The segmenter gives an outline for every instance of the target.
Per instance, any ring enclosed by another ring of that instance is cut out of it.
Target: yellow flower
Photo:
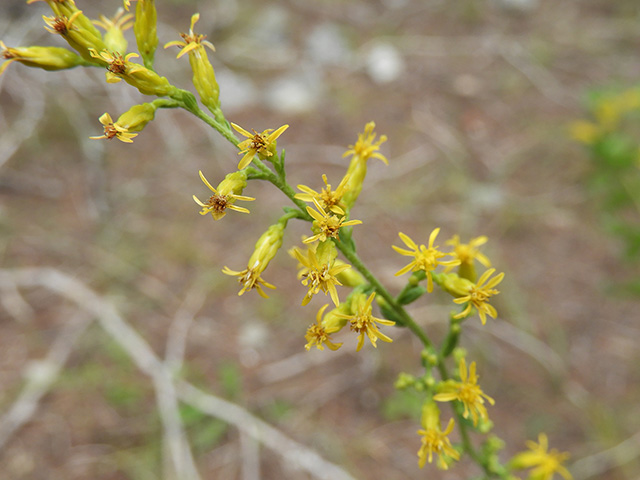
[[[326,294],[330,294],[333,303],[337,306],[340,304],[336,287],[342,285],[335,276],[352,266],[346,264],[336,265],[337,250],[332,241],[328,240],[323,242],[315,249],[309,248],[305,257],[298,249],[293,249],[293,254],[300,263],[302,267],[300,276],[303,285],[308,286],[308,291],[302,301],[302,305],[308,304],[312,297],[321,290]]]
[[[345,221],[345,212],[339,207],[333,206],[329,212],[325,211],[316,198],[312,199],[317,211],[307,205],[307,211],[314,219],[313,225],[314,231],[319,232],[305,239],[302,243],[311,243],[317,240],[323,242],[330,238],[334,238],[339,239],[339,231],[342,227],[354,225],[363,223],[359,220],[351,220]],[[331,213],[336,213],[336,215]]]
[[[458,270],[460,277],[468,279],[472,281],[476,281],[476,273],[474,261],[475,259],[484,266],[488,268],[492,265],[488,258],[478,250],[478,247],[485,244],[488,240],[486,236],[482,236],[471,239],[468,244],[462,244],[458,235],[456,234],[444,244],[453,246],[454,250],[452,255],[461,261]],[[447,270],[451,268],[450,266]]]
[[[2,75],[5,69],[13,62],[19,62],[27,66],[40,68],[49,71],[68,69],[81,65],[84,61],[80,56],[64,48],[56,47],[43,47],[39,46],[19,47],[14,48],[8,47],[0,39],[0,56],[6,60],[0,67],[0,75]]]
[[[243,286],[238,295],[241,296],[244,292],[255,288],[263,298],[269,298],[261,287],[276,289],[274,285],[270,284],[262,279],[261,275],[282,245],[284,229],[287,221],[283,222],[282,221],[270,226],[264,234],[258,239],[253,253],[249,260],[247,268],[242,271],[234,271],[225,266],[222,271],[225,274],[238,277],[238,282]]]
[[[101,136],[92,136],[91,139],[109,139],[116,138],[125,143],[133,143],[132,139],[138,135],[137,133],[132,133],[124,126],[120,125],[116,122],[114,123],[109,113],[105,113],[98,119],[104,128],[104,134]]]
[[[386,136],[382,135],[378,141],[375,141],[376,135],[373,131],[375,127],[375,122],[370,122],[365,125],[364,133],[359,134],[357,142],[348,149],[343,155],[343,157],[352,156],[349,166],[346,173],[345,190],[343,201],[347,209],[351,208],[357,199],[363,187],[363,183],[367,173],[367,162],[369,158],[377,158],[388,165],[388,160],[378,151],[381,144],[387,140]]]
[[[104,65],[104,61],[99,58],[94,58],[90,53],[90,49],[101,50],[107,48],[100,33],[86,16],[83,15],[82,11],[77,10],[74,5],[72,9],[67,8],[68,14],[57,14],[51,17],[43,16],[46,25],[45,29],[51,33],[61,35],[68,43],[75,50],[87,61],[96,64]]]
[[[112,20],[100,14],[100,20],[93,21],[93,24],[99,26],[105,30],[104,40],[106,47],[110,50],[122,53],[126,52],[127,47],[127,43],[123,32],[133,26],[132,20],[134,16],[133,14],[125,14],[123,10],[120,8]]]
[[[160,77],[158,74],[142,65],[131,62],[129,59],[140,56],[135,53],[129,53],[124,58],[117,52],[110,52],[105,49],[99,52],[94,48],[89,49],[90,56],[107,64],[106,81],[109,83],[116,83],[122,80],[135,87],[144,95],[167,96],[175,94],[179,90],[169,83],[165,77]]]
[[[581,120],[573,122],[569,126],[569,133],[570,137],[579,142],[590,146],[600,139],[605,132],[600,126],[588,121]]]
[[[490,280],[489,279],[496,270],[492,268],[488,270],[483,274],[475,285],[471,283],[467,295],[452,300],[458,304],[467,304],[465,309],[460,313],[454,316],[454,318],[465,318],[470,312],[473,306],[477,309],[483,325],[486,324],[486,315],[496,319],[497,314],[496,309],[487,302],[493,296],[500,292],[493,288],[502,281],[504,277],[504,273],[500,273]]]
[[[461,358],[459,362],[459,374],[461,381],[447,380],[438,385],[437,390],[439,393],[433,396],[434,400],[443,402],[456,400],[462,402],[464,406],[463,418],[467,418],[471,415],[474,425],[478,424],[478,417],[488,421],[488,414],[484,404],[485,398],[491,405],[495,404],[494,400],[483,392],[477,383],[478,377],[476,374],[476,362],[470,364],[468,373],[465,359]]]
[[[345,206],[342,202],[342,198],[346,190],[346,184],[349,178],[346,174],[336,189],[332,191],[332,187],[328,183],[326,175],[324,173],[322,177],[325,187],[319,193],[305,185],[297,185],[297,188],[303,192],[295,195],[295,198],[307,202],[312,202],[314,198],[316,199],[325,210],[331,210],[333,206],[337,206],[344,210]]]
[[[237,124],[231,123],[232,127],[239,133],[248,139],[238,143],[239,155],[245,154],[238,164],[238,169],[241,170],[251,163],[253,157],[257,154],[263,160],[276,154],[276,140],[290,125],[283,125],[276,130],[270,129],[264,130],[261,134],[253,130],[253,134],[249,133]]]
[[[106,79],[107,83],[116,83],[121,81],[121,77],[128,74],[137,69],[143,69],[143,67],[130,61],[131,58],[139,57],[138,53],[129,53],[124,57],[118,52],[110,52],[106,50],[99,52],[95,50],[90,51],[92,57],[99,59],[107,63],[107,68]]]
[[[376,342],[379,339],[385,342],[392,342],[392,339],[380,332],[376,323],[384,325],[394,325],[395,322],[378,318],[372,316],[372,303],[376,295],[374,291],[365,301],[364,294],[357,294],[352,301],[351,311],[356,312],[350,315],[342,314],[336,314],[337,317],[347,319],[350,323],[350,330],[359,333],[357,348],[357,352],[361,349],[364,343],[365,335],[368,336],[372,345],[377,348]]]
[[[205,46],[215,52],[215,48],[213,44],[205,39],[207,35],[199,34],[195,34],[193,30],[196,22],[199,20],[199,13],[195,13],[191,18],[191,23],[189,33],[182,33],[179,35],[183,38],[183,42],[178,40],[169,42],[164,46],[165,49],[174,46],[179,46],[181,49],[176,58],[179,58],[185,54],[198,49],[203,50]]]
[[[490,261],[485,255],[478,251],[478,247],[485,244],[488,239],[486,236],[482,236],[471,239],[468,244],[462,244],[458,235],[456,234],[449,240],[445,242],[446,245],[450,245],[454,247],[454,256],[458,258],[462,264],[472,264],[476,259],[483,265],[488,268],[491,266]]]
[[[305,349],[308,351],[314,346],[323,351],[325,345],[330,349],[334,351],[338,349],[343,344],[341,343],[336,344],[330,341],[330,334],[334,332],[327,331],[329,330],[322,325],[322,317],[325,310],[329,306],[326,304],[317,312],[316,319],[316,323],[311,325],[307,330],[305,337],[308,343],[305,345]]]
[[[565,452],[562,453],[555,449],[548,451],[548,438],[544,433],[540,433],[538,437],[538,443],[531,441],[527,441],[527,447],[531,450],[516,454],[509,463],[510,467],[516,469],[534,468],[530,472],[528,480],[552,480],[555,473],[559,473],[565,480],[571,480],[572,476],[568,470],[561,464],[569,458],[569,454]]]
[[[455,423],[453,419],[450,419],[445,430],[441,431],[440,414],[438,407],[432,402],[428,402],[423,406],[421,423],[423,428],[416,433],[422,436],[421,440],[422,444],[418,452],[419,462],[419,467],[423,468],[426,462],[432,463],[434,453],[438,455],[438,467],[446,471],[449,466],[446,460],[450,459],[459,460],[461,454],[452,446],[448,435],[452,432]]]
[[[412,250],[408,250],[397,246],[391,246],[394,250],[402,255],[407,256],[414,257],[414,260],[394,274],[397,276],[411,271],[415,272],[421,270],[425,271],[427,275],[427,292],[433,292],[433,279],[430,273],[439,265],[447,266],[445,267],[460,265],[460,259],[445,261],[438,260],[450,254],[439,251],[438,246],[434,246],[435,240],[441,228],[437,228],[432,231],[429,238],[428,247],[424,245],[419,246],[409,237],[401,232],[399,233],[400,239]]]
[[[364,161],[368,160],[370,158],[376,158],[388,165],[388,161],[385,156],[379,152],[380,145],[386,141],[387,139],[386,135],[381,135],[377,143],[375,140],[377,134],[373,131],[375,127],[375,122],[371,121],[365,127],[364,132],[358,135],[358,139],[354,145],[350,145],[348,150],[343,154],[343,158],[352,155],[359,160]]]
[[[239,207],[233,204],[236,200],[247,201],[252,201],[256,198],[236,194],[235,191],[243,189],[246,184],[246,174],[243,181],[240,179],[232,178],[230,173],[218,186],[218,189],[214,188],[207,180],[201,171],[199,171],[200,178],[205,184],[215,195],[210,196],[206,204],[202,202],[193,194],[194,201],[203,208],[199,213],[203,215],[211,214],[215,221],[223,218],[226,214],[226,209],[237,211],[243,213],[250,213],[249,210],[243,207]]]

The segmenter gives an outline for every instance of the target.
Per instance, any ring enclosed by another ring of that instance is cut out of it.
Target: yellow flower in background
[[[100,15],[100,20],[94,20],[93,24],[105,29],[105,34],[103,38],[105,44],[108,49],[112,51],[116,51],[124,54],[127,49],[127,41],[124,36],[124,31],[132,27],[134,15],[132,14],[125,14],[123,10],[120,8],[112,19],[108,18],[103,15]]]
[[[459,276],[475,282],[476,278],[475,259],[484,266],[488,268],[492,265],[488,259],[484,254],[479,251],[479,247],[485,244],[488,239],[485,235],[471,239],[468,244],[462,244],[457,234],[444,243],[454,247],[452,255],[460,261],[458,272]],[[448,271],[453,267],[448,267],[444,272]]]
[[[486,324],[486,316],[488,315],[495,319],[497,315],[496,309],[491,305],[488,302],[491,297],[500,293],[494,287],[502,281],[505,273],[501,273],[490,279],[491,275],[496,271],[492,268],[483,273],[476,285],[471,285],[467,295],[452,300],[458,304],[467,304],[465,309],[460,313],[454,316],[455,319],[466,317],[470,312],[472,307],[476,308],[481,319],[483,325]]]
[[[204,49],[205,46],[209,48],[213,51],[215,51],[214,45],[210,42],[206,40],[206,35],[200,34],[195,34],[194,29],[195,24],[199,19],[199,13],[195,13],[191,18],[191,23],[189,33],[181,33],[180,35],[183,39],[183,41],[172,41],[165,44],[164,49],[168,48],[172,46],[179,46],[181,49],[176,58],[179,58],[185,54],[198,49]]]
[[[461,243],[459,235],[455,234],[451,239],[446,241],[445,244],[453,246],[454,250],[453,255],[460,260],[461,264],[473,264],[474,260],[478,260],[481,264],[488,268],[491,267],[490,260],[483,254],[477,248],[483,245],[489,240],[486,236],[482,236],[471,239],[468,244]]]
[[[132,139],[138,135],[137,133],[131,133],[127,127],[114,123],[109,113],[105,113],[98,119],[104,128],[104,134],[101,136],[92,136],[91,139],[109,139],[116,138],[125,143],[133,143]]]
[[[325,186],[319,193],[305,185],[297,185],[297,188],[303,192],[295,195],[295,198],[307,202],[312,202],[315,198],[325,210],[332,210],[333,207],[336,206],[343,210],[345,206],[342,202],[342,198],[346,190],[346,184],[350,176],[345,175],[336,189],[332,190],[331,184],[328,184],[327,176],[323,173],[322,178]]]
[[[302,301],[302,305],[308,304],[312,297],[320,291],[330,295],[333,302],[337,307],[340,303],[336,287],[342,285],[336,277],[345,270],[350,268],[351,266],[347,264],[336,265],[337,250],[332,241],[329,240],[319,244],[317,248],[308,248],[306,256],[297,249],[293,249],[293,253],[295,257],[300,263],[302,267],[301,272],[299,276],[302,280],[303,285],[308,286],[308,291]]]
[[[476,363],[472,361],[467,372],[466,360],[462,357],[459,362],[459,374],[461,381],[447,380],[439,384],[437,388],[438,393],[432,399],[443,402],[456,400],[462,402],[464,406],[463,418],[468,418],[470,414],[474,425],[477,425],[479,417],[488,421],[488,413],[484,405],[485,399],[492,405],[495,403],[493,399],[484,393],[477,383],[478,377],[476,374]]]
[[[324,312],[328,306],[328,304],[326,304],[318,310],[316,317],[316,323],[311,325],[307,330],[305,337],[307,341],[305,348],[308,352],[313,346],[321,350],[324,350],[324,344],[330,349],[334,351],[338,349],[343,343],[334,344],[330,339],[331,332],[322,324],[322,318]]]
[[[360,350],[364,343],[365,335],[368,337],[373,347],[378,348],[376,343],[378,339],[389,343],[392,339],[380,332],[376,324],[387,325],[396,325],[393,321],[377,318],[372,315],[372,303],[377,293],[374,292],[365,300],[363,293],[358,295],[352,300],[351,308],[352,314],[336,314],[337,317],[349,320],[351,331],[356,331],[359,335],[356,351]]]
[[[394,250],[402,255],[407,256],[414,257],[414,260],[394,274],[397,276],[411,271],[415,272],[421,270],[425,271],[427,275],[427,292],[433,292],[433,280],[431,273],[438,265],[442,265],[446,267],[455,266],[461,264],[459,259],[444,261],[439,259],[452,254],[442,252],[438,250],[438,246],[434,246],[435,240],[441,228],[436,228],[431,233],[429,238],[428,247],[424,245],[419,246],[409,237],[400,231],[399,235],[401,239],[410,250],[395,246],[391,246]]]
[[[345,220],[345,213],[339,206],[333,206],[328,213],[320,204],[317,199],[313,198],[312,200],[317,210],[307,206],[307,211],[314,220],[313,225],[314,231],[319,231],[316,234],[303,240],[303,243],[311,243],[317,240],[323,242],[330,238],[334,238],[339,239],[339,231],[342,227],[360,224],[363,222],[359,220]]]
[[[555,449],[548,451],[548,438],[544,433],[540,433],[538,437],[538,443],[528,440],[526,444],[530,451],[521,452],[515,455],[508,464],[512,469],[526,469],[531,468],[528,479],[531,480],[552,480],[555,473],[559,474],[566,480],[571,480],[572,476],[563,463],[569,458],[569,454],[565,452],[562,453]]]
[[[386,135],[381,135],[378,141],[375,141],[377,135],[374,131],[375,126],[375,122],[371,121],[365,125],[364,132],[358,135],[358,139],[354,145],[350,145],[348,150],[343,154],[343,158],[353,155],[354,160],[366,161],[370,158],[376,158],[388,165],[388,161],[386,157],[379,152],[380,146],[383,143],[387,140]]]
[[[248,201],[252,201],[256,198],[235,194],[236,189],[242,191],[246,183],[246,174],[243,182],[240,178],[234,183],[235,178],[230,177],[234,174],[229,174],[220,184],[216,190],[207,180],[201,171],[199,171],[200,177],[204,184],[215,194],[209,197],[207,203],[203,203],[193,194],[194,201],[203,208],[199,213],[203,215],[211,214],[215,221],[225,217],[227,209],[243,213],[250,213],[248,209],[234,205],[235,200]]]
[[[582,120],[573,122],[569,126],[569,133],[570,137],[577,141],[586,145],[592,145],[600,139],[605,132],[602,128],[594,123],[587,121]]]
[[[421,424],[423,428],[417,432],[421,437],[421,446],[418,452],[419,462],[419,467],[423,468],[426,462],[432,463],[434,453],[438,455],[438,467],[444,470],[449,468],[447,460],[452,459],[458,461],[460,457],[460,453],[454,449],[448,436],[453,430],[455,424],[454,419],[450,419],[445,430],[441,431],[440,414],[439,410],[434,402],[428,402],[423,406],[422,411]]]

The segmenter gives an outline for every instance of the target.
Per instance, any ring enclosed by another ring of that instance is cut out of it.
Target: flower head
[[[246,175],[236,175],[240,172],[236,172],[227,175],[223,181],[219,184],[217,189],[212,186],[206,179],[201,171],[199,171],[200,178],[205,184],[214,194],[210,196],[206,203],[201,202],[194,194],[193,197],[194,201],[203,208],[199,213],[203,215],[211,214],[215,221],[225,217],[227,208],[228,209],[244,213],[249,213],[248,209],[234,205],[235,200],[248,201],[252,201],[256,198],[239,195],[246,185]]]
[[[284,229],[287,222],[279,222],[270,226],[264,234],[258,239],[253,253],[249,260],[247,268],[241,271],[234,271],[225,266],[222,271],[225,274],[238,277],[238,282],[243,286],[238,295],[240,296],[249,290],[256,289],[262,298],[269,298],[261,287],[275,289],[275,286],[265,281],[261,278],[261,274],[267,267],[270,262],[275,256],[282,244]]]
[[[100,20],[93,21],[93,24],[99,26],[105,30],[104,40],[106,47],[110,50],[123,53],[126,52],[127,46],[127,42],[124,36],[124,31],[132,27],[133,23],[132,20],[134,16],[133,14],[125,14],[122,8],[120,8],[112,19],[108,18],[103,15],[100,15]]]
[[[437,401],[451,401],[456,400],[462,402],[464,406],[463,418],[468,418],[470,414],[474,425],[478,424],[478,417],[488,421],[488,413],[484,405],[485,399],[492,405],[495,403],[493,399],[484,393],[477,383],[478,377],[476,374],[476,363],[472,361],[467,372],[466,360],[462,357],[459,362],[459,374],[461,381],[447,380],[439,385],[437,389],[438,393],[432,398]]]
[[[456,234],[451,239],[446,241],[445,244],[453,246],[454,250],[453,255],[460,260],[461,264],[473,264],[474,260],[478,260],[483,265],[488,268],[491,266],[490,260],[477,249],[486,243],[488,239],[486,236],[482,236],[471,239],[467,245],[460,242],[460,237]]]
[[[427,288],[428,293],[433,291],[433,280],[431,273],[439,264],[447,267],[451,266],[460,265],[460,259],[441,261],[440,259],[450,254],[439,251],[438,246],[434,246],[435,240],[441,228],[437,228],[432,231],[429,238],[428,247],[424,245],[419,246],[409,237],[403,233],[398,233],[401,239],[410,250],[395,246],[391,246],[394,250],[402,255],[407,256],[414,257],[413,261],[398,271],[395,275],[401,275],[410,271],[415,272],[421,270],[426,272],[428,281]]]
[[[509,463],[510,467],[514,469],[519,469],[532,468],[528,478],[531,480],[552,480],[555,473],[559,473],[565,480],[571,480],[572,476],[563,464],[569,457],[569,454],[565,452],[562,453],[555,449],[548,451],[548,438],[544,433],[540,433],[538,437],[538,443],[531,441],[526,442],[529,451],[522,452],[515,455]]]
[[[89,51],[91,56],[107,65],[106,80],[109,83],[116,83],[122,80],[135,87],[144,95],[169,96],[175,93],[177,89],[169,83],[165,77],[160,77],[158,74],[142,65],[130,61],[131,58],[140,56],[136,53],[130,53],[123,57],[119,52],[111,52],[105,49],[98,51],[90,47]]]
[[[331,210],[333,206],[337,206],[344,210],[345,206],[342,201],[342,198],[346,190],[346,184],[349,178],[348,174],[343,178],[337,188],[333,191],[330,184],[328,184],[327,176],[323,173],[322,178],[325,186],[319,193],[305,185],[298,185],[297,188],[303,192],[295,195],[296,198],[306,202],[312,202],[314,198],[316,199],[325,210]]]
[[[341,343],[336,344],[330,341],[330,336],[333,332],[323,325],[322,319],[324,312],[328,306],[328,304],[326,304],[318,310],[316,317],[316,323],[311,325],[307,330],[305,337],[308,343],[305,345],[305,349],[308,351],[314,346],[323,351],[325,345],[330,349],[334,351],[338,349],[343,344]]]
[[[307,211],[314,220],[313,224],[314,232],[318,232],[312,236],[305,239],[302,243],[311,243],[317,240],[323,242],[329,238],[334,238],[339,239],[339,231],[342,227],[354,225],[363,223],[359,220],[346,220],[345,211],[336,205],[332,206],[328,212],[324,209],[316,198],[312,199],[317,211],[307,205]]]
[[[456,318],[462,318],[467,316],[470,312],[473,306],[477,309],[483,325],[486,324],[486,315],[496,319],[497,313],[495,308],[487,302],[491,297],[499,293],[494,287],[500,283],[504,277],[504,273],[500,273],[491,279],[489,279],[495,271],[493,268],[485,271],[476,284],[470,284],[467,295],[452,300],[458,304],[466,304],[466,308],[461,312],[453,317]]]
[[[379,151],[380,145],[386,141],[387,139],[386,135],[381,135],[378,141],[375,141],[377,135],[374,131],[375,127],[375,122],[371,121],[365,125],[364,132],[358,135],[358,139],[354,145],[350,145],[348,150],[343,154],[343,158],[352,155],[360,161],[365,161],[371,158],[376,158],[388,165],[388,160]]]
[[[284,125],[275,130],[271,129],[264,130],[261,134],[253,130],[253,135],[235,123],[231,123],[232,127],[239,133],[248,139],[238,143],[239,155],[245,154],[238,164],[238,169],[242,170],[251,163],[253,157],[257,154],[262,160],[272,156],[276,153],[276,139],[290,126]]]
[[[364,294],[356,294],[355,298],[352,300],[351,307],[352,314],[348,315],[344,314],[335,315],[340,318],[344,318],[349,321],[351,330],[359,334],[358,342],[356,350],[358,351],[362,348],[366,334],[374,347],[377,347],[376,341],[379,339],[385,342],[392,342],[392,339],[382,333],[378,328],[377,324],[386,325],[394,325],[395,322],[374,317],[372,314],[372,303],[376,295],[374,291],[366,300]]]
[[[423,406],[421,423],[423,428],[417,432],[421,437],[421,446],[418,452],[419,462],[419,467],[422,469],[427,461],[431,463],[433,459],[433,453],[438,454],[438,467],[445,470],[448,469],[448,460],[452,459],[459,460],[460,456],[459,452],[454,449],[448,436],[452,432],[455,423],[453,419],[450,419],[445,430],[441,431],[440,416],[440,411],[434,402],[428,402]]]
[[[346,264],[336,265],[337,250],[332,241],[328,240],[319,244],[317,248],[309,248],[305,256],[297,249],[293,249],[293,254],[300,263],[302,267],[299,277],[302,278],[302,284],[308,287],[308,291],[302,301],[302,305],[306,305],[311,299],[316,294],[320,291],[330,295],[332,300],[337,307],[340,303],[336,287],[342,285],[337,279],[337,275],[352,266]]]
[[[109,139],[116,138],[125,143],[133,143],[132,139],[138,135],[137,133],[131,133],[127,127],[121,125],[116,122],[113,122],[112,118],[109,113],[105,113],[98,119],[104,128],[104,134],[100,136],[92,136],[91,139]]]
[[[165,49],[172,46],[179,46],[181,49],[176,58],[179,58],[185,54],[193,51],[197,49],[199,50],[203,50],[205,46],[215,52],[215,48],[212,43],[206,40],[206,35],[200,34],[195,34],[194,29],[195,24],[199,19],[199,12],[191,16],[191,23],[189,33],[182,33],[179,35],[183,38],[183,42],[178,40],[169,42],[164,46]]]
[[[83,59],[76,54],[64,48],[56,47],[44,47],[38,46],[20,47],[14,48],[8,47],[0,39],[0,57],[6,60],[0,67],[0,76],[12,62],[19,62],[27,66],[41,68],[49,71],[69,69],[79,65],[83,63]]]

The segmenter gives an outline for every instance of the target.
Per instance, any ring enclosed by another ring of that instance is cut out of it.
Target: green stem
[[[353,249],[352,249],[345,243],[338,241],[334,241],[337,247],[351,263],[365,278],[376,290],[379,295],[398,313],[399,318],[401,318],[404,325],[412,331],[421,341],[426,348],[433,350],[433,345],[431,341],[424,332],[415,322],[402,306],[398,304],[388,291],[370,271],[364,264]]]

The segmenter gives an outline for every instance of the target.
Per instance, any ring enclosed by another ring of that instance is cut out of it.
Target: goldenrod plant
[[[99,115],[96,126],[102,126],[103,134],[91,137],[98,140],[116,139],[132,144],[161,109],[182,108],[209,125],[237,148],[240,159],[228,158],[229,172],[222,181],[209,181],[203,171],[195,172],[210,192],[209,198],[193,195],[194,213],[213,217],[212,229],[229,214],[242,213],[250,220],[251,210],[236,203],[256,200],[243,192],[252,180],[268,181],[284,195],[288,202],[280,216],[275,216],[258,240],[245,265],[223,265],[222,273],[236,278],[240,285],[238,295],[251,294],[252,289],[268,300],[267,290],[278,288],[277,279],[269,276],[269,264],[282,250],[286,230],[292,221],[307,222],[309,229],[306,237],[288,251],[299,263],[297,277],[301,283],[301,303],[308,306],[314,296],[322,294],[331,300],[308,314],[309,328],[300,327],[301,350],[348,348],[334,337],[353,334],[356,351],[392,342],[397,328],[407,328],[423,346],[418,362],[421,374],[398,372],[395,388],[418,392],[423,400],[421,419],[416,419],[416,468],[429,463],[440,469],[453,469],[465,456],[478,465],[482,478],[549,480],[558,475],[566,480],[572,479],[564,464],[569,455],[549,448],[547,436],[541,432],[537,442],[526,443],[528,449],[507,460],[499,458],[504,443],[492,433],[494,398],[480,384],[482,365],[471,359],[459,343],[461,332],[467,322],[488,323],[498,316],[494,303],[504,277],[481,250],[488,240],[484,235],[465,241],[452,231],[447,240],[436,225],[427,240],[415,239],[415,234],[399,232],[400,245],[389,245],[389,255],[397,255],[398,277],[407,278],[403,288],[396,295],[370,270],[357,251],[357,202],[360,195],[367,195],[367,172],[370,160],[378,160],[393,168],[382,148],[388,137],[379,134],[371,120],[344,153],[344,174],[341,179],[315,178],[295,187],[288,183],[283,143],[287,141],[287,124],[260,132],[228,121],[222,108],[221,94],[209,55],[215,47],[195,30],[200,14],[194,13],[187,33],[165,44],[165,48],[178,47],[177,58],[187,55],[197,96],[172,84],[154,63],[157,45],[155,0],[137,0],[134,13],[119,12],[112,18],[89,19],[71,0],[30,0],[26,3],[46,2],[54,14],[44,19],[47,30],[67,41],[71,50],[54,47],[9,47],[2,43],[2,74],[12,62],[49,70],[89,67],[104,69],[106,82],[117,83],[123,80],[151,98],[148,102],[133,106],[114,121],[109,112]],[[452,296],[447,335],[438,346],[428,330],[419,325],[404,307],[418,301],[426,301],[436,288]],[[123,32],[133,26],[138,52],[129,52]],[[123,8],[134,11],[130,0],[124,0]]]
[[[588,119],[575,121],[569,127],[571,137],[586,147],[590,158],[588,185],[592,196],[596,201],[602,216],[602,220],[607,229],[623,241],[627,260],[640,260],[640,142],[637,135],[637,129],[640,124],[640,86],[624,89],[615,89],[593,90],[587,97]],[[640,279],[630,287],[640,293]]]

